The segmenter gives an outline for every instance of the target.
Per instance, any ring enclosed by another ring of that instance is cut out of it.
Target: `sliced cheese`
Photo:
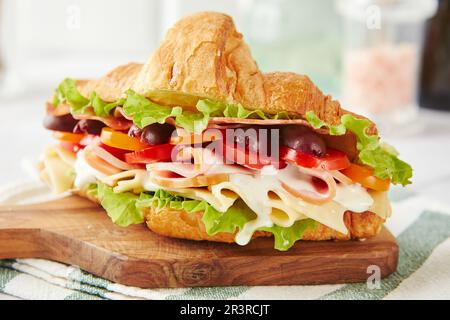
[[[369,192],[374,201],[372,206],[367,210],[376,214],[385,220],[391,216],[392,210],[390,202],[388,196],[388,192],[369,191],[371,192]]]
[[[145,170],[131,170],[99,179],[113,188],[114,192],[118,193],[131,191],[129,192],[139,193],[143,191],[155,191],[159,189],[163,189],[176,195],[179,195],[188,198],[207,202],[213,206],[217,211],[224,212],[229,209],[238,198],[238,195],[230,192],[225,192],[217,198],[211,191],[206,188],[189,188],[171,189],[163,188],[152,182],[149,172]]]
[[[384,219],[390,215],[390,207],[386,193],[378,192],[369,192],[358,184],[351,184],[337,183],[336,188],[336,194],[332,200],[322,204],[314,204],[293,195],[284,188],[279,178],[279,171],[275,170],[262,170],[261,174],[253,175],[235,172],[230,176],[230,180],[207,188],[194,188],[164,189],[174,194],[193,199],[205,201],[212,205],[217,211],[224,212],[232,206],[237,199],[241,198],[257,215],[256,219],[247,223],[237,234],[236,239],[237,244],[245,245],[249,242],[253,233],[259,228],[270,227],[275,224],[284,227],[289,227],[299,220],[310,218],[333,229],[345,234],[349,232],[344,223],[344,215],[347,210],[355,212],[363,212],[369,210],[377,214]],[[130,191],[137,193],[144,191],[153,191],[163,188],[152,182],[150,171],[141,169],[125,171],[108,177],[103,176],[97,172],[86,169],[84,165],[76,166],[77,175],[81,174],[101,181],[114,188],[117,193]],[[313,192],[313,188],[307,184],[312,183],[309,175],[301,174],[296,176],[305,180],[295,182],[304,189]],[[82,162],[83,158],[81,153],[77,160]]]
[[[345,234],[348,232],[343,219],[344,214],[348,209],[337,202],[333,201],[320,205],[311,204],[299,198],[293,196],[283,188],[275,176],[251,176],[238,174],[232,176],[229,182],[225,182],[211,188],[213,194],[217,197],[224,193],[224,190],[230,190],[237,194],[257,215],[256,219],[247,223],[239,232],[236,237],[237,244],[246,245],[250,240],[252,235],[257,229],[265,227],[272,227],[274,223],[283,227],[291,227],[296,221],[308,218],[315,220],[327,226]]]
[[[73,167],[76,159],[74,154],[67,150],[59,146],[48,146],[44,152],[42,161],[43,167],[41,171],[41,177],[52,189],[56,193],[61,193],[72,189],[75,177],[73,170]]]

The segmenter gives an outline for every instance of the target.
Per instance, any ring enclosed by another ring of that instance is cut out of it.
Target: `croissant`
[[[129,90],[156,103],[164,106],[181,107],[185,110],[196,111],[196,106],[199,101],[205,99],[243,106],[249,110],[258,110],[270,115],[282,112],[288,113],[290,120],[277,120],[276,125],[299,124],[311,126],[305,119],[308,113],[312,111],[320,120],[332,125],[340,124],[342,116],[349,114],[361,119],[366,118],[351,113],[343,109],[339,102],[326,95],[306,76],[288,72],[278,72],[266,73],[261,72],[241,34],[236,29],[231,17],[222,13],[202,12],[181,19],[169,30],[158,48],[149,58],[145,64],[131,63],[117,67],[101,78],[93,80],[76,80],[76,87],[82,96],[88,99],[94,91],[99,98],[106,102],[114,102],[127,96]],[[195,240],[217,241],[230,243],[235,241],[236,233],[224,233],[208,234],[202,219],[204,211],[188,212],[182,209],[149,207],[142,210],[147,227],[154,232],[165,236]],[[347,232],[334,229],[320,222],[314,230],[307,229],[300,238],[304,240],[345,240],[367,238],[374,236],[379,233],[386,217],[390,216],[390,206],[385,193],[380,193],[375,197],[374,213],[370,209],[357,212],[347,209],[343,215],[343,224]],[[329,147],[343,146],[350,161],[356,161],[358,153],[356,137],[351,131],[341,136],[330,136],[327,130],[314,128],[316,133],[322,135]],[[64,100],[56,110],[48,103],[48,113],[59,116],[70,113],[70,107]],[[83,188],[74,191],[93,201],[101,203],[102,199]],[[377,135],[377,126],[368,120],[370,125],[365,133],[369,135]],[[271,121],[247,119],[245,124],[260,123],[270,124]],[[270,232],[256,231],[252,237],[271,236]],[[238,120],[221,118],[212,120],[227,124]],[[111,118],[108,123],[105,117],[104,123],[114,128]],[[115,116],[120,117],[124,115],[118,112]]]

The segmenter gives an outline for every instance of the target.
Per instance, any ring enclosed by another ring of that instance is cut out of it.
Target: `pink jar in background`
[[[438,0],[336,0],[338,12],[343,16],[343,32],[342,42],[343,46],[342,71],[342,100],[345,108],[371,117],[380,122],[382,126],[387,127],[411,122],[417,114],[418,108],[418,86],[420,57],[422,53],[423,39],[426,20],[436,13]]]

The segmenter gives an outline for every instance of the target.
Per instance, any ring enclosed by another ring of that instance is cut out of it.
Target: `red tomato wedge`
[[[342,170],[348,168],[351,164],[346,154],[340,151],[332,149],[327,149],[327,154],[322,157],[317,157],[313,155],[304,153],[284,146],[280,146],[280,158],[284,160],[306,168],[316,168],[326,170]]]
[[[157,145],[149,147],[143,150],[127,153],[124,156],[126,162],[130,164],[146,164],[158,162],[166,162],[171,161],[172,150],[174,147],[174,145],[168,144],[164,144],[160,145]]]
[[[125,154],[129,153],[129,151],[112,147],[104,144],[100,142],[98,145],[99,146],[104,149],[117,158],[118,158],[123,161],[125,161]]]
[[[341,171],[345,175],[353,181],[360,184],[365,187],[377,191],[388,191],[391,183],[390,179],[381,179],[373,175],[373,169],[368,167],[354,164],[351,164],[349,167]]]

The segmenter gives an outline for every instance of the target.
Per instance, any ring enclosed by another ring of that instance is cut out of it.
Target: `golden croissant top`
[[[321,119],[329,123],[338,123],[342,115],[348,113],[341,108],[339,103],[321,92],[307,76],[285,72],[262,73],[252,56],[251,52],[242,35],[237,30],[231,17],[223,13],[209,12],[200,12],[181,19],[168,31],[160,46],[150,57],[144,65],[133,63],[117,67],[100,79],[78,83],[78,88],[85,97],[94,91],[105,101],[115,101],[130,88],[149,99],[162,104],[187,107],[193,107],[199,99],[205,98],[230,103],[239,103],[251,110],[259,109],[269,114],[284,111],[295,117],[303,117],[308,111],[312,111]]]

